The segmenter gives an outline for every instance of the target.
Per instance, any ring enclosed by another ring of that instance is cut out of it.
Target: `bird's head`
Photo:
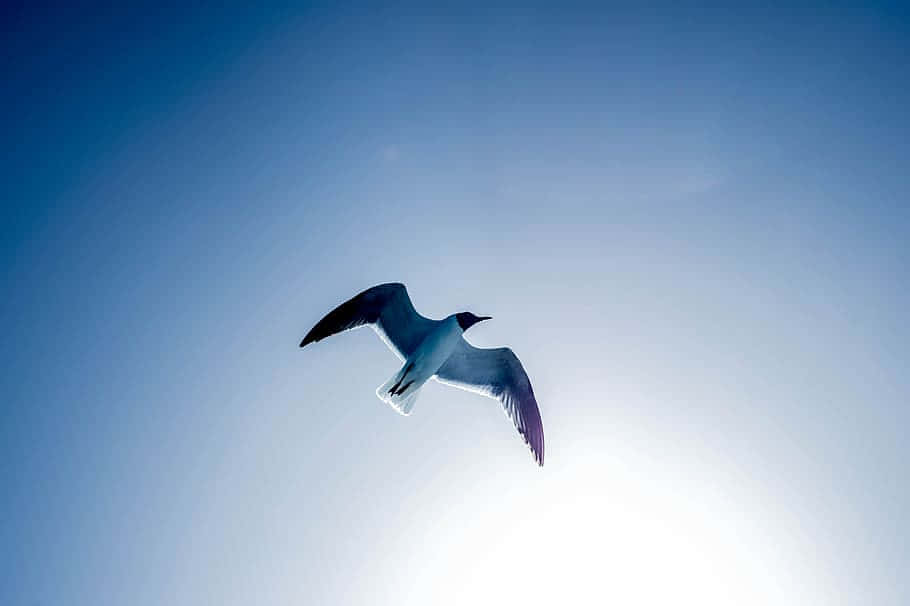
[[[463,331],[465,331],[476,323],[492,318],[489,316],[477,316],[470,312],[461,312],[456,314],[455,315],[456,319]]]

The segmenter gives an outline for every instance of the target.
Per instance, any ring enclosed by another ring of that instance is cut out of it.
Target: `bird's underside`
[[[400,370],[377,389],[377,396],[403,415],[409,415],[416,401],[420,388],[434,375],[450,356],[463,332],[453,317],[434,325],[417,347],[405,360]]]
[[[415,310],[403,283],[389,283],[370,288],[335,308],[314,326],[300,343],[300,348],[341,332],[369,324],[403,362],[399,371],[377,389],[377,395],[401,413],[407,415],[412,411],[421,387],[432,377],[442,383],[484,395],[499,401],[530,449],[539,465],[544,462],[544,435],[538,407],[530,382],[517,356],[508,348],[483,349],[472,346],[462,337],[462,330],[452,316],[444,320],[432,320],[421,315]]]

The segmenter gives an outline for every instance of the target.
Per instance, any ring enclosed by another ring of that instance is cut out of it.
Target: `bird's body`
[[[436,378],[439,382],[484,395],[499,401],[530,448],[539,465],[544,465],[544,437],[538,406],[528,377],[516,355],[508,348],[481,349],[473,347],[463,337],[463,333],[475,323],[488,319],[468,312],[453,314],[442,320],[432,320],[416,312],[403,284],[389,283],[370,288],[338,306],[313,327],[300,343],[300,347],[349,329],[370,325],[403,363],[399,371],[377,389],[377,395],[403,415],[410,415],[420,389],[431,378]]]
[[[381,400],[387,402],[402,414],[409,415],[413,407],[419,390],[439,369],[448,360],[464,333],[453,314],[436,324],[423,339],[418,347],[405,361],[398,373],[377,389],[377,394]]]

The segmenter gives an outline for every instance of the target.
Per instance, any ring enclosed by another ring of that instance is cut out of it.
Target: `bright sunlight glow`
[[[797,605],[830,603],[821,588],[831,588],[831,579],[819,579],[809,546],[799,545],[782,521],[774,522],[772,513],[728,501],[698,479],[675,478],[654,468],[643,469],[638,463],[623,466],[621,458],[607,461],[588,455],[576,469],[545,469],[552,477],[536,489],[506,494],[491,502],[495,481],[455,498],[442,517],[425,517],[400,538],[398,549],[388,561],[387,573],[395,578],[394,604],[614,604],[626,606],[661,605]],[[533,516],[524,504],[534,501],[546,503]]]

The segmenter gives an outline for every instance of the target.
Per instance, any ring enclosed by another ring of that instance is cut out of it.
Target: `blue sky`
[[[842,4],[710,11],[688,7],[528,9],[508,6],[450,11],[308,7],[154,9],[103,13],[72,9],[3,9],[4,220],[0,224],[2,346],[0,389],[0,602],[5,604],[498,603],[504,600],[651,603],[905,604],[909,595],[908,362],[910,137],[910,24],[898,5]],[[373,390],[396,370],[397,361],[370,332],[360,331],[299,351],[298,340],[332,306],[371,284],[405,281],[419,310],[434,318],[465,309],[496,318],[469,333],[475,345],[513,347],[534,381],[547,436],[547,466],[539,471],[494,402],[433,384],[406,420],[376,399]]]

